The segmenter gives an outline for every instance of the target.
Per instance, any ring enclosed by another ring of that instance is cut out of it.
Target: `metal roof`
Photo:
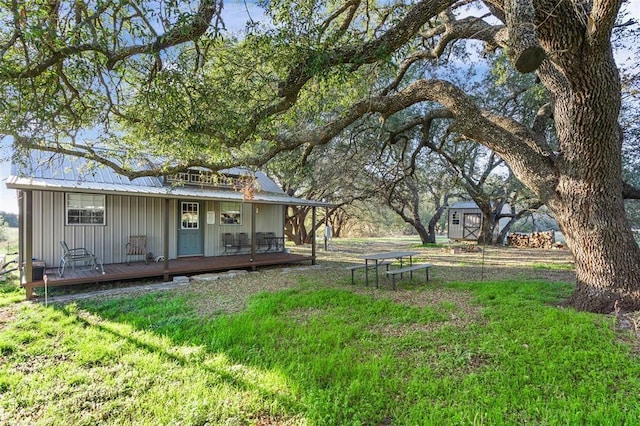
[[[231,189],[164,185],[160,177],[142,177],[131,180],[104,166],[92,167],[87,160],[75,157],[52,156],[48,157],[41,152],[35,152],[26,165],[12,164],[12,174],[6,180],[6,186],[10,189],[75,192],[96,192],[108,194],[123,194],[166,198],[197,199],[208,199],[228,201],[246,201],[241,192]],[[261,172],[253,173],[246,169],[234,168],[221,171],[231,175],[253,174],[257,181],[257,188],[251,201],[261,203],[293,205],[326,206],[326,203],[288,196],[276,183]]]
[[[448,207],[451,209],[479,209],[478,205],[475,202],[471,201],[472,202],[466,201],[461,201],[463,202],[458,202],[453,204]]]

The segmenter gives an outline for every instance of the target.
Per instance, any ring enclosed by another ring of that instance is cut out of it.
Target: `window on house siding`
[[[221,205],[220,221],[220,225],[242,225],[241,208],[240,203],[232,202],[222,202]]]
[[[457,211],[454,211],[452,214],[452,225],[459,225],[460,223],[459,215]]]
[[[66,193],[66,225],[105,225],[105,196],[96,194],[72,193]]]

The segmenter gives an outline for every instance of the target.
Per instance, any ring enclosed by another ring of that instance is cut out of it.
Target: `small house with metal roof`
[[[310,256],[296,256],[284,249],[284,225],[287,206],[324,206],[323,203],[288,196],[277,184],[263,173],[237,168],[214,172],[202,168],[192,169],[170,176],[129,179],[106,167],[92,167],[87,159],[34,152],[29,160],[12,166],[12,174],[6,180],[7,188],[16,190],[18,195],[20,224],[20,258],[24,264],[23,283],[39,283],[43,279],[33,267],[33,263],[46,265],[44,273],[50,283],[60,279],[60,284],[68,283],[91,282],[151,276],[165,276],[215,270],[257,266],[307,260],[315,264],[315,245]],[[62,240],[69,247],[82,247],[95,254],[105,268],[105,275],[93,273],[74,278],[75,270],[61,278],[58,270],[64,255]],[[144,236],[145,246],[143,256],[149,265],[140,263],[128,265],[127,248],[132,236]],[[179,267],[187,261],[192,267]]]

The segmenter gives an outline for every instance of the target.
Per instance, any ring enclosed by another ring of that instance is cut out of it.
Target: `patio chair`
[[[238,250],[241,252],[245,249],[251,250],[251,242],[249,241],[248,234],[244,232],[242,232],[237,234],[237,238]]]
[[[279,252],[284,251],[284,239],[281,237],[277,237],[275,232],[267,232],[266,237],[267,240],[269,244],[269,250],[274,250],[272,251]]]
[[[6,254],[0,255],[0,276],[3,276],[12,272],[18,270],[17,261],[17,253]],[[9,260],[8,256],[12,256]]]
[[[228,251],[229,251],[233,249],[237,252],[239,248],[238,244],[236,243],[234,235],[231,233],[227,232],[222,234],[222,240],[224,248],[223,256],[224,255],[228,253]]]
[[[269,251],[271,247],[270,243],[267,238],[265,233],[263,232],[258,232],[255,234],[256,242],[256,250],[260,250]]]
[[[75,272],[75,266],[88,266],[96,270],[99,268],[104,275],[105,273],[102,263],[93,253],[84,248],[76,248],[70,249],[65,241],[60,241],[63,251],[63,255],[61,258],[60,263],[58,268],[59,276],[63,278],[65,269],[66,267],[71,266],[73,272]]]
[[[147,240],[146,236],[142,235],[136,236],[130,236],[129,241],[126,245],[126,264],[129,265],[130,263],[130,257],[135,256],[143,256],[145,263],[148,264],[147,247]]]

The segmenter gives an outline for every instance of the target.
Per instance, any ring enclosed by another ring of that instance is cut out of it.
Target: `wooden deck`
[[[167,281],[171,276],[187,275],[236,269],[248,269],[255,270],[259,267],[307,262],[315,263],[312,256],[280,252],[276,253],[257,253],[251,260],[251,254],[210,257],[199,256],[174,259],[169,261],[169,268],[165,271],[164,262],[151,262],[147,264],[142,261],[138,262],[104,265],[105,275],[98,270],[84,267],[77,267],[74,271],[70,268],[64,270],[64,277],[59,277],[57,268],[46,268],[45,273],[48,281],[47,286],[59,286],[79,284],[87,284],[114,281],[121,281],[148,278],[161,278]],[[44,280],[29,282],[22,285],[26,290],[26,298],[33,298],[33,287],[44,287]]]

